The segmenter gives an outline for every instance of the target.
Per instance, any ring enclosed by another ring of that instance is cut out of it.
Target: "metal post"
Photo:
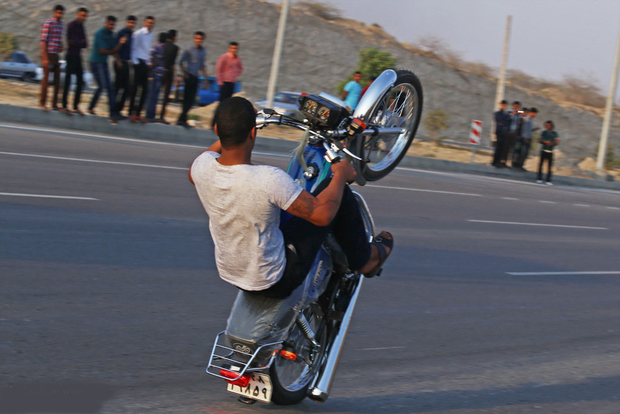
[[[493,106],[497,111],[500,101],[503,99],[505,87],[505,77],[508,54],[509,47],[511,26],[512,16],[507,16],[507,17],[503,50],[502,58],[498,80],[496,92],[495,101]],[[492,142],[493,134],[495,130],[494,121],[493,119],[493,124],[490,130],[490,142]]]
[[[289,0],[283,0],[276,41],[268,87],[267,96],[267,108],[273,108],[273,103],[278,75],[282,46],[284,38],[285,29],[289,5]]]
[[[616,50],[614,66],[610,83],[610,87],[607,99],[602,129],[600,138],[598,154],[597,158],[596,169],[600,171],[605,171],[605,161],[608,144],[608,138],[611,120],[614,99],[616,91],[619,65],[620,63],[620,30]]]

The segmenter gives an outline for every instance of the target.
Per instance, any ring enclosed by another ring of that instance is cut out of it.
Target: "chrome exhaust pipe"
[[[350,323],[355,305],[359,295],[361,288],[363,276],[360,275],[357,285],[354,290],[351,298],[340,325],[339,330],[330,347],[324,364],[310,388],[309,398],[317,402],[325,402],[328,398],[330,389],[335,373],[339,359]]]

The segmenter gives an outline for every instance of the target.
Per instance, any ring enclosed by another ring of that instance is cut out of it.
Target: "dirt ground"
[[[472,151],[468,148],[449,145],[438,145],[434,142],[415,140],[407,153],[416,156],[468,163],[472,162],[487,165],[491,163],[492,153],[488,151],[477,151],[472,160]],[[0,79],[0,103],[30,107],[38,107],[38,99],[40,88],[39,84],[22,82],[13,80]],[[593,158],[587,158],[579,163],[566,159],[559,149],[554,154],[554,173],[559,175],[592,178],[592,173],[596,170]],[[212,115],[218,104],[213,104],[203,107],[198,107],[191,110],[189,116],[191,123],[198,128],[210,129]],[[291,128],[271,126],[260,131],[262,136],[296,141],[300,139],[302,132]],[[176,122],[181,110],[180,104],[173,104],[168,105],[166,112],[166,120],[171,123]],[[103,94],[95,108],[95,112],[100,116],[108,116],[107,95]],[[83,92],[80,108],[84,113],[92,96],[93,89]],[[538,156],[530,156],[524,166],[529,171],[535,171],[538,166]],[[620,177],[620,171],[616,170],[607,172],[617,178]],[[72,92],[69,96],[69,104],[72,105]],[[48,99],[52,91],[50,87]]]

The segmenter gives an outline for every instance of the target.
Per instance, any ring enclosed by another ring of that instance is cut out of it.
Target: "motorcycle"
[[[239,291],[228,319],[226,329],[217,335],[206,370],[208,374],[227,381],[227,390],[238,395],[241,402],[251,404],[259,401],[284,405],[297,404],[307,397],[318,402],[325,402],[328,397],[339,359],[364,277],[348,268],[345,255],[331,234],[323,244],[305,281],[285,299],[271,299],[252,292]],[[291,160],[287,171],[301,187],[311,192],[330,174],[330,165],[349,156],[357,172],[356,183],[360,185],[383,178],[395,168],[407,152],[420,122],[423,99],[421,83],[411,71],[385,70],[371,85],[361,99],[354,112],[342,100],[324,93],[317,95],[302,94],[299,99],[299,108],[306,118],[303,122],[281,115],[270,109],[265,109],[257,114],[257,128],[263,128],[273,124],[293,127],[304,131],[299,147]],[[369,208],[361,195],[353,191],[360,207],[369,243],[373,240],[375,229]]]

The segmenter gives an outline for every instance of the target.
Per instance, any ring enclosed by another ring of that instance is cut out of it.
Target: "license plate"
[[[227,391],[253,399],[265,402],[270,402],[272,394],[272,384],[269,376],[265,374],[253,373],[250,381],[247,387],[242,387],[238,385],[234,385],[229,383],[227,385]]]

